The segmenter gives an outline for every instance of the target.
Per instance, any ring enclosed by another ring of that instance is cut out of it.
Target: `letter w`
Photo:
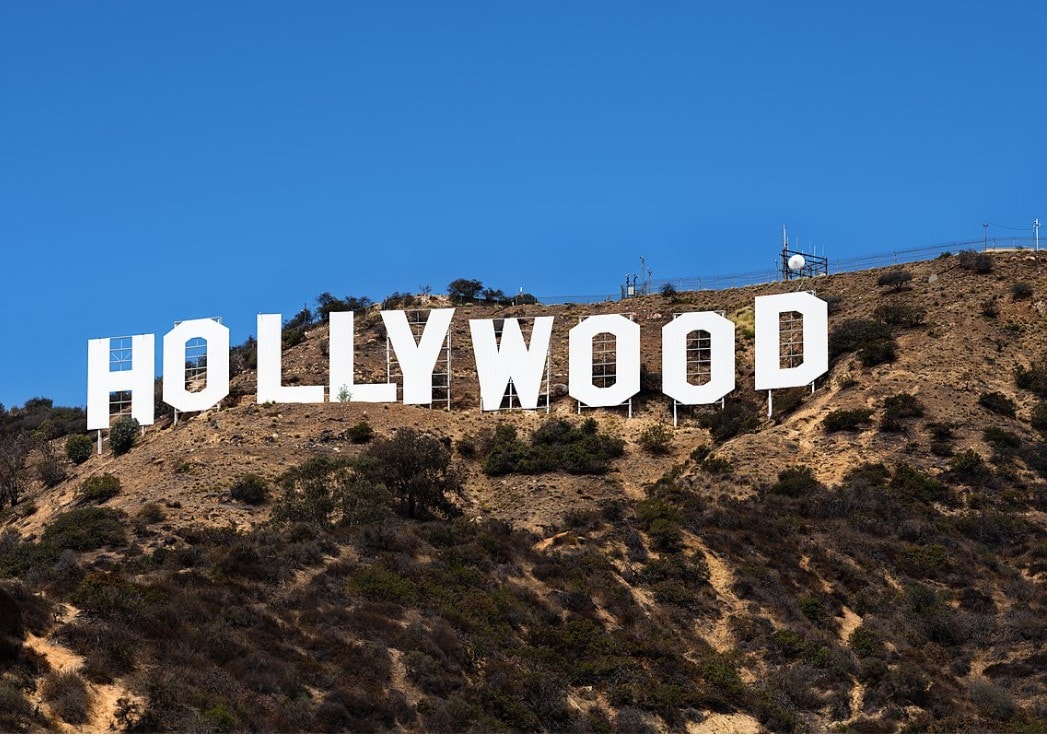
[[[494,319],[470,320],[470,328],[481,393],[481,403],[483,411],[491,411],[499,409],[509,381],[513,382],[522,407],[528,409],[536,409],[543,376],[545,371],[554,317],[535,317],[529,348],[525,342],[517,318],[504,319],[500,345],[495,334]]]

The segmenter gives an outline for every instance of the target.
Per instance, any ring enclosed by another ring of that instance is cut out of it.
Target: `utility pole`
[[[1034,234],[1035,249],[1038,253],[1039,248],[1038,247],[1038,233],[1040,222],[1039,224],[1038,218],[1034,218],[1034,224],[1033,222],[1035,236]]]
[[[983,222],[983,252],[987,250],[987,230],[988,224],[987,222]]]

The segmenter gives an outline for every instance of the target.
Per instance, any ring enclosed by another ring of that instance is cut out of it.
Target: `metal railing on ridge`
[[[1010,250],[1033,249],[1037,242],[1031,237],[1015,237],[1007,236],[952,242],[920,247],[898,249],[862,256],[834,259],[829,259],[829,273],[842,273],[932,259],[946,253],[953,253],[963,250]],[[667,284],[679,291],[717,290],[772,283],[780,280],[780,271],[774,267],[766,270],[701,277],[686,277],[652,280],[651,285],[654,294]],[[607,301],[618,301],[620,297],[611,292],[594,295],[554,295],[537,297],[541,304],[593,303]]]

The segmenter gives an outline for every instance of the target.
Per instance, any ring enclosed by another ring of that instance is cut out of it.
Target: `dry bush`
[[[47,674],[41,685],[41,694],[44,699],[58,716],[68,723],[75,724],[81,724],[86,723],[90,715],[91,699],[82,677],[77,673],[65,670]]]

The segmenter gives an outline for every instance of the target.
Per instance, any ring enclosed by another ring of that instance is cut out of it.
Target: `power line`
[[[987,222],[987,224],[1000,228],[1004,229],[1020,231],[1030,231],[1034,229],[1031,227],[1014,227],[1006,226],[991,222]]]

